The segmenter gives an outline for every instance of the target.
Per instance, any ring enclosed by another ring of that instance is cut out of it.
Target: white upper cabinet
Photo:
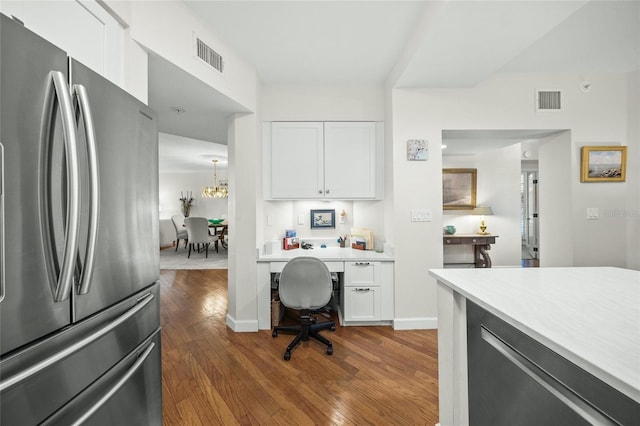
[[[382,197],[382,124],[370,122],[275,122],[271,124],[271,133],[265,131],[265,146],[271,145],[265,150],[266,164],[266,181],[265,186],[266,198],[279,199],[374,199]]]
[[[0,3],[0,11],[8,16],[14,16],[23,22],[25,27],[41,36],[66,52],[80,62],[117,84],[122,86],[123,78],[123,55],[124,31],[121,25],[102,7],[96,1],[90,0],[60,1],[40,1],[19,0]]]

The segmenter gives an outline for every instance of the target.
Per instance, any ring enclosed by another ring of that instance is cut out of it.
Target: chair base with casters
[[[327,346],[326,351],[327,355],[333,355],[333,350],[332,343],[318,332],[328,329],[334,331],[337,329],[333,320],[317,323],[317,318],[313,315],[318,311],[302,310],[300,316],[301,324],[292,326],[275,326],[271,335],[275,338],[281,332],[287,334],[296,334],[296,336],[287,347],[284,356],[284,360],[288,361],[291,357],[291,352],[300,342],[307,341],[312,338]]]

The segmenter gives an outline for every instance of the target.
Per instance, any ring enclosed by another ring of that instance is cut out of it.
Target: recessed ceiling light
[[[178,106],[171,106],[170,109],[173,112],[179,115],[184,113],[187,111],[183,108]]]

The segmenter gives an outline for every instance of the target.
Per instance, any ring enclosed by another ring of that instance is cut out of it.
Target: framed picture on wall
[[[581,182],[624,182],[626,178],[626,160],[627,146],[583,146],[581,150]]]
[[[454,210],[473,209],[476,205],[476,191],[477,169],[468,169],[448,168],[443,170],[443,175],[442,179],[443,185],[443,210]]]
[[[418,140],[415,139],[407,141],[407,160],[412,161],[427,161],[429,157],[428,142],[425,140]]]
[[[311,210],[310,224],[312,229],[317,228],[335,228],[335,210]]]

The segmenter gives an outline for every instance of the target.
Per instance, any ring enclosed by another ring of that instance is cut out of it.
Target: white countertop
[[[442,283],[506,321],[636,401],[640,403],[640,271],[603,267],[579,268],[502,268],[480,269],[430,269],[430,274]]]
[[[330,247],[322,248],[317,246],[312,249],[305,250],[305,249],[282,250],[269,254],[260,253],[256,262],[267,262],[282,261],[286,262],[295,257],[302,256],[309,256],[316,257],[324,261],[348,261],[352,260],[361,261],[393,261],[394,259],[390,253],[385,252],[381,253],[377,253],[373,250],[357,250],[349,248]]]

